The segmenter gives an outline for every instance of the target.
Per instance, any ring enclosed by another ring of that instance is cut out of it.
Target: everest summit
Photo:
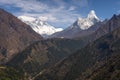
[[[19,16],[18,18],[25,23],[31,26],[32,29],[39,34],[46,38],[52,34],[56,32],[62,31],[64,29],[60,28],[56,28],[48,24],[46,20],[48,19],[45,17],[40,16],[42,17],[33,18],[35,17],[23,16]]]

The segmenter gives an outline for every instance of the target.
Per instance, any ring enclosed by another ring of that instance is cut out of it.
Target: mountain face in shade
[[[56,28],[50,25],[46,22],[46,18],[44,17],[39,17],[37,18],[25,16],[19,16],[18,18],[27,24],[30,25],[33,30],[39,34],[46,38],[54,33],[59,32],[63,30],[62,28]]]
[[[87,17],[85,18],[78,18],[77,21],[76,21],[70,26],[64,30],[60,32],[56,33],[49,37],[57,37],[62,38],[60,37],[69,38],[73,38],[77,36],[75,35],[81,35],[80,33],[88,29],[94,27],[92,26],[100,21],[98,17],[96,15],[94,10],[91,10]],[[81,34],[83,35],[85,34]]]
[[[0,65],[3,62],[5,62],[12,58],[15,54],[22,50],[27,46],[35,41],[41,40],[42,38],[41,36],[32,30],[29,26],[22,22],[18,19],[9,13],[1,9],[0,10]]]
[[[111,56],[111,55],[118,54],[120,53],[120,25],[119,28],[116,23],[114,26],[113,24],[115,23],[112,23],[113,28],[114,27],[118,27],[112,32],[111,31],[107,34],[102,37],[91,43],[85,47],[76,52],[67,58],[62,61],[58,63],[52,67],[48,69],[41,72],[40,73],[34,80],[77,80],[83,72],[84,72],[88,69],[90,68],[98,62],[100,61],[101,62],[105,60]],[[119,20],[119,16],[115,17],[115,15],[112,19],[113,20],[112,22],[116,22]],[[109,69],[105,69],[108,70],[113,70],[115,68],[113,67]],[[100,80],[97,78],[93,79],[91,80]],[[107,71],[104,72],[107,72],[110,76],[109,71]],[[100,75],[98,71],[98,73],[97,72],[99,78]],[[105,79],[100,79],[103,80],[107,80]],[[118,64],[116,63],[115,63],[116,65]],[[119,77],[118,80],[120,79]],[[110,19],[110,23],[111,21]],[[105,25],[104,27],[106,27]],[[107,30],[106,28],[105,30]]]
[[[97,62],[96,61],[95,65],[90,68],[83,73],[82,72],[82,76],[81,74],[80,77],[75,80],[119,80],[120,78],[120,61],[119,63],[120,59],[120,53],[117,53],[117,52],[113,54],[109,57],[103,61]]]
[[[83,47],[86,44],[82,44],[85,43],[79,40],[65,39],[48,39],[46,40],[42,40],[34,43],[29,46],[24,50],[21,52],[8,62],[8,65],[13,67],[15,68],[19,68],[23,69],[26,73],[32,76],[36,76],[34,75],[37,74],[41,71],[51,66],[57,62],[70,55],[70,54]]]

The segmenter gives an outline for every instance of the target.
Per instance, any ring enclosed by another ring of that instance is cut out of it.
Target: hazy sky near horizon
[[[79,17],[86,17],[90,10],[94,10],[95,11],[97,16],[101,19],[104,20],[104,19],[112,17],[113,14],[119,14],[120,12],[120,0],[0,0],[0,8],[2,8],[11,13],[15,15],[15,16],[19,16],[23,15],[28,16],[32,16],[36,17],[43,16],[47,18],[48,23],[56,27],[60,27],[65,28],[69,26]]]

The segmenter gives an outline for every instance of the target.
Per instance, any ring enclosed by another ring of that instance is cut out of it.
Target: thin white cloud
[[[64,24],[69,24],[66,27],[74,22],[79,15],[80,18],[80,14],[76,12],[75,13],[76,6],[67,4],[64,0],[51,0],[54,1],[55,4],[59,6],[50,5],[52,4],[45,3],[35,0],[0,0],[0,4],[7,5],[12,5],[13,7],[17,7],[21,9],[22,10],[14,14],[18,15],[17,16],[21,15],[36,16],[34,17],[39,16],[37,17],[42,16],[43,16],[47,17],[48,21],[54,24],[54,23],[59,25]],[[88,5],[88,4],[87,0],[70,0],[74,2],[74,4],[80,6],[78,7],[83,7]]]
[[[18,7],[22,9],[22,11],[28,12],[31,11],[40,12],[46,9],[48,7],[46,5],[39,2],[35,0],[10,0],[12,1],[8,0],[0,0],[0,4],[9,5],[16,7]]]
[[[76,9],[76,7],[75,6],[71,6],[68,10],[70,10],[71,11]]]

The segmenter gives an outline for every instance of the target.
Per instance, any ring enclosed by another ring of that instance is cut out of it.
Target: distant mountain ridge
[[[64,30],[61,28],[56,28],[52,26],[47,23],[46,18],[41,16],[42,17],[33,18],[35,17],[23,16],[19,16],[18,18],[27,24],[30,25],[33,30],[39,34],[46,38],[47,37],[53,34],[54,33]]]
[[[64,30],[60,32],[54,34],[49,37],[54,38],[54,37],[61,38],[74,38],[78,35],[82,35],[80,34],[82,30],[83,31],[84,31],[90,28],[92,28],[93,25],[99,22],[100,22],[100,20],[96,15],[94,10],[91,10],[86,18],[79,18],[70,26]]]

